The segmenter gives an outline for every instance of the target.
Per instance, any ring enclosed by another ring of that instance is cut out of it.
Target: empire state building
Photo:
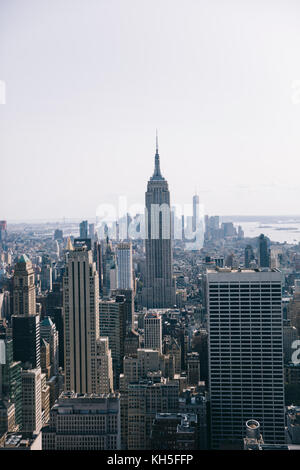
[[[145,238],[146,260],[146,276],[145,283],[142,294],[142,302],[144,307],[151,308],[169,308],[174,307],[175,301],[175,282],[173,278],[173,270],[172,247],[171,224],[170,195],[167,182],[161,174],[160,167],[160,159],[158,151],[158,140],[156,136],[155,168],[153,175],[148,182],[145,197]]]

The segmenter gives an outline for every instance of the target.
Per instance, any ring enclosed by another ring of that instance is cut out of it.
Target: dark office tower
[[[89,238],[92,240],[94,240],[95,236],[95,224],[92,223],[88,225]]]
[[[269,267],[270,265],[270,261],[268,245],[268,241],[266,237],[262,234],[259,237],[258,241],[259,255],[259,266],[262,267]]]
[[[5,220],[1,220],[0,223],[0,242],[6,240],[7,232],[7,222]]]
[[[117,296],[115,300],[106,300],[100,301],[99,307],[100,325],[100,335],[101,337],[105,336],[109,338],[109,347],[111,351],[113,367],[114,389],[119,389],[119,378],[120,374],[123,370],[123,366],[124,348],[126,332],[126,313],[124,296]]]
[[[200,380],[200,361],[199,354],[196,352],[192,352],[187,354],[187,377],[188,385],[191,386],[197,386]]]
[[[142,301],[144,307],[151,308],[164,308],[173,307],[175,303],[175,283],[173,277],[172,243],[171,226],[170,191],[169,193],[168,184],[161,174],[157,138],[156,140],[155,168],[153,175],[148,182],[147,189],[145,196],[146,211],[145,218],[145,238],[146,260],[146,275],[145,284],[142,294]]]
[[[150,448],[154,450],[175,450],[179,451],[188,450],[193,450],[198,449],[197,415],[195,414],[171,413],[157,413],[153,421],[150,437]]]
[[[226,257],[225,264],[226,267],[231,267],[229,268],[233,267],[234,262],[234,258],[235,258],[233,253],[232,253]]]
[[[40,333],[41,339],[43,339],[49,344],[50,350],[50,355],[51,375],[55,375],[58,373],[59,361],[59,334],[56,328],[56,326],[53,322],[50,317],[45,317],[40,324]]]
[[[53,317],[55,309],[58,307],[62,307],[63,303],[63,299],[62,282],[54,282],[52,288],[52,292],[49,292],[46,296],[46,315],[52,317]]]
[[[7,338],[5,333],[2,334],[0,334],[0,403],[12,403],[14,406],[14,425],[19,427],[20,431],[22,424],[22,391],[21,368],[21,363],[13,360],[13,339]]]
[[[64,230],[56,229],[54,233],[54,240],[58,240],[61,241],[63,240],[63,231]]]
[[[93,253],[93,260],[96,264],[96,268],[98,273],[99,281],[99,294],[102,295],[103,291],[103,271],[102,252],[102,247],[100,242],[95,240],[94,244]]]
[[[245,264],[244,262],[245,268],[249,268],[250,266],[251,261],[255,260],[253,250],[251,245],[247,245],[245,248]]]
[[[199,222],[199,197],[198,195],[194,195],[193,198],[193,211],[192,228],[193,232],[195,232]]]
[[[13,348],[14,354],[14,361],[22,361],[22,367],[28,369],[40,368],[40,323],[39,314],[27,316],[16,315],[12,315]]]
[[[123,296],[125,302],[124,306],[125,310],[126,326],[126,331],[129,332],[133,329],[134,329],[134,291],[131,289],[118,289],[113,293],[117,296]]]
[[[110,296],[111,290],[117,289],[117,271],[116,256],[113,250],[111,241],[107,235],[106,241],[103,248],[103,258],[102,256],[103,264],[103,294],[106,296]]]
[[[124,355],[127,356],[135,356],[137,355],[137,351],[140,347],[140,336],[137,331],[133,330],[127,332],[124,343]]]
[[[92,259],[92,252],[87,250],[85,246],[81,247],[77,246],[74,250],[69,251],[63,281],[64,326],[65,384],[65,390],[80,393],[97,393],[97,355],[96,346],[99,335],[99,304],[98,275],[95,264]]]
[[[192,350],[198,352],[200,360],[200,380],[208,383],[208,334],[206,329],[202,328],[196,332],[193,336],[192,341]]]
[[[59,367],[64,367],[64,321],[63,308],[61,307],[56,307],[53,309],[52,318],[58,332],[58,340],[59,360]]]
[[[80,237],[81,239],[85,239],[88,238],[88,221],[82,221],[79,226],[80,230]]]

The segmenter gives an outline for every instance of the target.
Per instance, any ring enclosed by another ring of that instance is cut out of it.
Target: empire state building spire
[[[154,180],[158,181],[160,180],[164,180],[164,179],[161,174],[160,167],[160,159],[158,151],[158,134],[156,129],[156,144],[155,163],[155,167],[153,175],[151,178],[152,182]]]

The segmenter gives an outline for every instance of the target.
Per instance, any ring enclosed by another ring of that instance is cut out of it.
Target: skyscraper
[[[265,442],[281,444],[285,442],[284,431],[284,389],[283,366],[283,336],[281,294],[282,274],[277,270],[232,270],[224,268],[217,270],[208,270],[207,278],[209,344],[209,369],[210,387],[212,448],[219,448],[221,443],[226,440],[243,438],[245,421],[255,419],[261,423]]]
[[[34,315],[27,316],[17,315],[12,315],[13,348],[14,360],[22,362],[22,367],[35,369],[40,367],[40,320],[39,315]]]
[[[26,255],[22,255],[18,260],[15,266],[13,282],[13,315],[32,315],[36,314],[36,297],[35,293],[34,272],[31,261]]]
[[[80,239],[84,239],[88,238],[88,221],[82,221],[79,226],[80,232]]]
[[[99,241],[95,239],[93,250],[93,260],[96,264],[96,268],[98,273],[99,283],[99,293],[101,296],[103,289],[103,268],[102,251],[102,247]]]
[[[196,232],[197,226],[198,228],[199,218],[199,197],[198,195],[194,195],[193,198],[193,213],[192,224],[192,228],[193,232]]]
[[[152,349],[157,350],[162,354],[162,320],[161,316],[157,313],[148,312],[145,316],[144,321],[144,341],[146,349]]]
[[[97,355],[96,342],[99,336],[99,288],[98,275],[95,265],[92,260],[92,252],[87,250],[85,246],[78,247],[68,253],[63,283],[64,309],[64,322],[65,370],[65,387],[67,391],[73,391],[79,393],[96,393],[97,387]]]
[[[53,375],[58,373],[59,361],[59,351],[58,332],[55,325],[52,321],[50,317],[45,317],[42,321],[40,325],[40,337],[46,340],[50,347],[50,355],[51,371]]]
[[[119,384],[119,376],[123,368],[124,344],[126,333],[126,315],[125,300],[124,296],[117,296],[115,300],[100,300],[100,331],[101,337],[109,337],[109,346],[111,353],[113,366],[114,388],[118,390]]]
[[[97,371],[98,389],[97,393],[111,393],[114,391],[113,384],[113,372],[111,351],[109,348],[109,337],[99,337],[97,341]]]
[[[244,251],[245,258],[244,265],[245,263],[245,268],[249,268],[250,266],[251,261],[255,260],[253,250],[251,245],[247,245],[245,248],[245,253]]]
[[[40,367],[35,369],[27,370],[22,370],[21,374],[22,380],[22,422],[23,424],[22,429],[24,432],[39,433],[42,427],[42,401],[41,378],[41,371]]]
[[[44,255],[42,256],[41,277],[41,287],[42,291],[51,291],[52,289],[52,269],[51,260],[49,256],[50,255]]]
[[[13,281],[13,312],[12,321],[13,343],[13,350],[14,360],[22,362],[23,367],[32,368],[36,368],[40,367],[40,327],[39,316],[36,312],[36,299],[34,273],[31,262],[26,255],[22,255],[16,264]]]
[[[4,334],[0,334],[0,350],[3,354],[0,354],[0,403],[2,402],[13,403],[15,410],[15,425],[21,429],[22,425],[22,393],[21,370],[21,362],[14,361],[13,356],[13,341]]]
[[[128,450],[151,449],[150,440],[151,427],[156,413],[177,413],[178,409],[179,384],[177,380],[168,380],[162,377],[159,382],[154,382],[149,379],[139,381],[128,385],[128,441],[127,446]]]
[[[111,242],[107,235],[106,242],[103,247],[102,263],[103,269],[103,294],[109,297],[112,290],[117,288],[117,270],[116,255],[113,249]]]
[[[3,220],[1,220],[0,223],[0,242],[6,240],[7,232],[7,221]]]
[[[153,175],[148,182],[145,198],[146,211],[145,216],[145,238],[146,260],[146,277],[142,295],[142,301],[144,307],[151,308],[164,308],[173,307],[175,303],[175,283],[173,277],[172,243],[171,228],[170,194],[167,181],[161,176],[158,148],[158,141],[156,138],[155,170]]]
[[[258,241],[259,257],[259,266],[262,267],[269,267],[270,265],[270,256],[268,246],[268,241],[266,237],[262,234],[259,237]]]
[[[127,243],[119,243],[116,248],[117,270],[117,289],[133,289],[133,277],[132,254],[132,248],[131,241]]]

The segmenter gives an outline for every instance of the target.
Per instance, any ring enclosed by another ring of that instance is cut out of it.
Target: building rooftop
[[[214,268],[209,268],[205,271],[208,273],[236,273],[247,274],[267,272],[275,272],[279,273],[280,271],[276,268],[252,268],[254,269],[248,268],[232,268],[226,267],[224,268],[216,267]]]
[[[39,436],[34,434],[28,433],[8,433],[4,444],[4,449],[15,449],[24,450],[29,448],[29,449]]]
[[[18,262],[19,263],[26,263],[30,262],[30,260],[27,256],[26,254],[23,254],[19,257]]]
[[[53,323],[50,317],[45,317],[41,322],[41,326],[43,326],[52,327],[53,325]]]

